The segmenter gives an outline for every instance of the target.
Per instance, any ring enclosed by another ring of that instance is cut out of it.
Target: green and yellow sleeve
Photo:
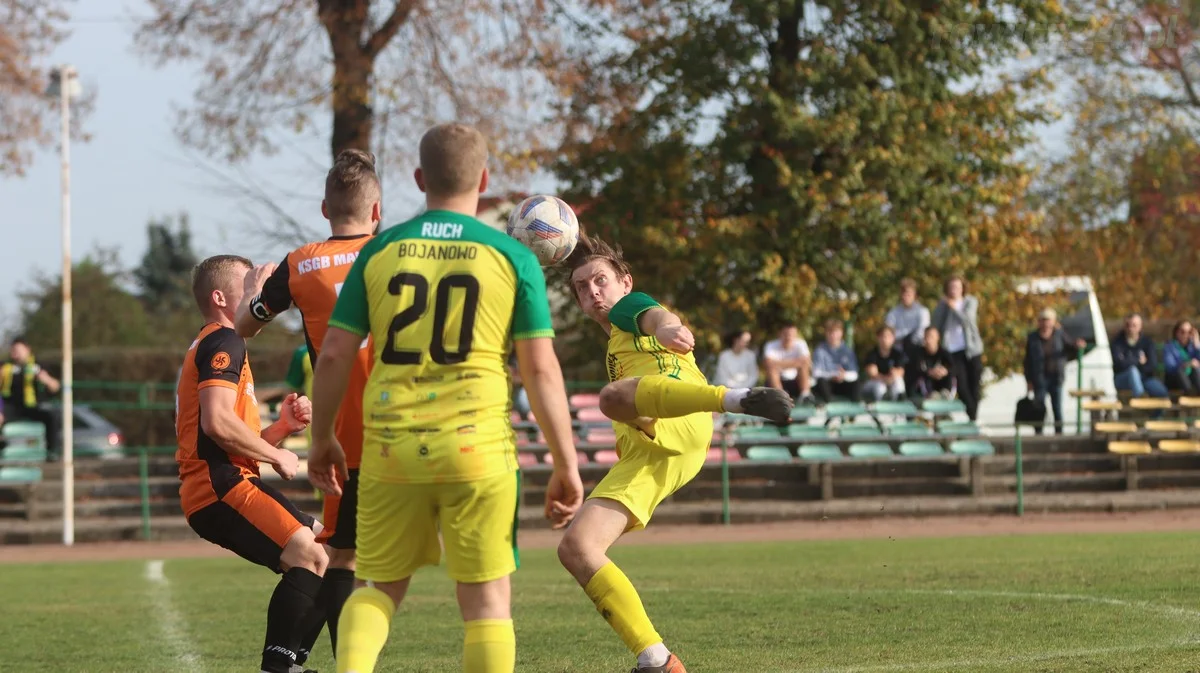
[[[552,338],[555,334],[552,325],[544,275],[535,255],[526,249],[523,254],[513,255],[511,259],[517,279],[512,330],[512,340],[518,340],[540,338]]]
[[[608,318],[612,325],[625,332],[639,336],[645,336],[641,331],[638,325],[639,317],[648,310],[662,307],[659,303],[647,294],[640,292],[633,292],[621,299],[611,308]]]
[[[376,237],[364,247],[352,266],[339,292],[337,301],[329,322],[329,326],[340,328],[364,338],[370,332],[369,309],[365,278],[366,268],[372,257],[380,248],[378,244],[382,237]]]

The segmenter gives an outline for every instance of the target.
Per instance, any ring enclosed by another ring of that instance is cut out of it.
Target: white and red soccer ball
[[[534,195],[525,199],[515,207],[508,219],[506,232],[527,246],[534,252],[543,267],[558,265],[567,259],[578,243],[580,227],[575,212],[562,199],[548,195]]]

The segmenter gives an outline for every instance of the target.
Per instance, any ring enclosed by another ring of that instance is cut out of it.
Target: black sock
[[[317,594],[321,586],[321,577],[306,569],[292,568],[284,573],[272,596],[268,609],[266,634],[261,670],[267,673],[288,673],[291,666],[295,662],[303,633],[300,629],[303,619],[313,611]]]
[[[342,568],[328,568],[322,586],[320,599],[328,622],[330,639],[333,650],[336,654],[338,619],[344,604],[354,590],[354,571]]]
[[[299,629],[303,635],[296,656],[296,665],[303,665],[307,660],[326,623],[325,611],[321,604],[321,593],[324,589],[318,592],[313,610],[302,620]]]

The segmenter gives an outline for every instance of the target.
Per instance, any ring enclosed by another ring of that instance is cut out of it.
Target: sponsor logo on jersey
[[[460,454],[467,454],[472,453],[476,450],[474,446],[460,446]]]
[[[476,379],[482,378],[480,374],[476,372],[461,372],[456,375],[456,381],[459,381]]]
[[[413,377],[412,382],[418,385],[442,382],[446,376],[443,375],[433,375],[429,376],[421,376]]]
[[[460,435],[472,434],[476,433],[476,425],[462,425],[457,428],[457,433]]]
[[[231,363],[231,358],[229,354],[223,351],[215,354],[212,358],[210,362],[211,367],[215,370],[222,370],[228,368]]]
[[[316,256],[300,260],[297,264],[297,274],[302,275],[309,272],[353,263],[359,254],[356,250],[352,252],[340,253],[330,256]]]
[[[422,237],[444,239],[454,239],[461,238],[464,229],[463,225],[455,223],[435,222],[426,222],[422,224]]]
[[[393,413],[376,413],[372,412],[370,418],[375,421],[388,422],[395,422],[400,421],[403,419],[402,415]]]
[[[463,410],[459,411],[459,415],[465,417],[469,418],[477,416],[478,411],[472,409],[470,410]]]
[[[430,451],[428,447],[424,445],[421,445],[418,450],[418,455],[424,458],[428,456]]]

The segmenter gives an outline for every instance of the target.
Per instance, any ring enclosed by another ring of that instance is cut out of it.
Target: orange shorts
[[[314,526],[316,520],[301,511],[274,488],[254,477],[237,482],[221,499],[194,512],[188,518],[189,525],[204,539],[228,549],[252,562],[280,572],[279,562],[283,550],[292,536],[302,528]]]

